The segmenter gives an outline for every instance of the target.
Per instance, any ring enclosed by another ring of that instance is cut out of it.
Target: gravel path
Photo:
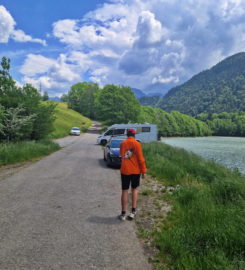
[[[59,151],[21,170],[0,182],[0,269],[16,270],[57,269],[65,269],[69,270],[78,269],[91,270],[89,269],[110,270],[123,269],[138,270],[151,269],[143,252],[142,246],[136,236],[134,222],[120,222],[116,217],[120,209],[120,175],[118,170],[106,168],[102,159],[101,147],[95,144],[97,135],[95,127],[79,137],[69,137],[59,140],[60,145],[66,146]]]

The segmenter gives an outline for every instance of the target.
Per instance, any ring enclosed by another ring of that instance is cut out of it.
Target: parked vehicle
[[[132,129],[133,127],[136,131],[136,139],[142,142],[146,142],[157,141],[158,137],[158,135],[157,126],[153,124],[115,124],[111,126],[110,126],[104,134],[100,135],[97,139],[97,143],[102,145],[106,145],[106,144],[112,136],[121,136],[126,138],[127,130],[128,129]]]
[[[80,136],[81,133],[80,128],[76,127],[73,127],[70,132],[70,135],[73,135]]]
[[[112,137],[106,145],[104,149],[104,159],[106,162],[108,167],[111,166],[119,166],[121,165],[120,152],[120,146],[121,142],[125,139],[120,139]]]

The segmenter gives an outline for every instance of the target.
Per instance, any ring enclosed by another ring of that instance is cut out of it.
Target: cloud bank
[[[41,39],[35,38],[33,38],[29,35],[25,34],[23,30],[17,29],[15,28],[16,24],[15,20],[14,19],[4,6],[0,5],[0,43],[7,43],[11,39],[17,42],[30,42],[39,43],[43,45],[46,45],[46,41]]]
[[[31,82],[35,84],[42,83],[43,87],[55,91],[67,91],[72,83],[86,79],[96,82],[102,86],[109,83],[128,85],[145,90],[147,92],[160,92],[164,93],[172,87],[185,81],[195,74],[210,67],[229,55],[245,50],[245,1],[239,0],[221,0],[213,1],[199,0],[195,1],[191,0],[182,1],[174,0],[113,0],[88,13],[83,18],[59,20],[53,23],[53,31],[52,36],[64,46],[64,52],[54,60],[41,55],[28,55],[21,69],[25,82]],[[10,37],[20,41],[21,33],[14,30],[14,21],[5,9],[5,27],[5,34],[0,40],[5,43]]]

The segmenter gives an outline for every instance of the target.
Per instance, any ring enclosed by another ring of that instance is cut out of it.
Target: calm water
[[[211,159],[218,163],[219,163],[229,168],[238,168],[245,175],[245,138],[229,137],[200,137],[198,138],[162,138],[162,141],[170,145],[186,149],[186,150],[191,151],[207,159]]]

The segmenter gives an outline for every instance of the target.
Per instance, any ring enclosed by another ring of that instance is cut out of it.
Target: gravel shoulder
[[[82,269],[86,270],[95,269],[109,270],[120,269],[147,270],[151,268],[141,244],[136,235],[136,226],[134,222],[120,222],[116,217],[120,209],[120,175],[118,170],[107,168],[102,159],[101,146],[95,145],[97,128],[93,126],[87,133],[77,137],[68,137],[61,140],[62,149],[32,164],[27,163],[20,167],[12,168],[14,172],[3,176],[0,182],[0,269],[16,270],[23,269]]]

